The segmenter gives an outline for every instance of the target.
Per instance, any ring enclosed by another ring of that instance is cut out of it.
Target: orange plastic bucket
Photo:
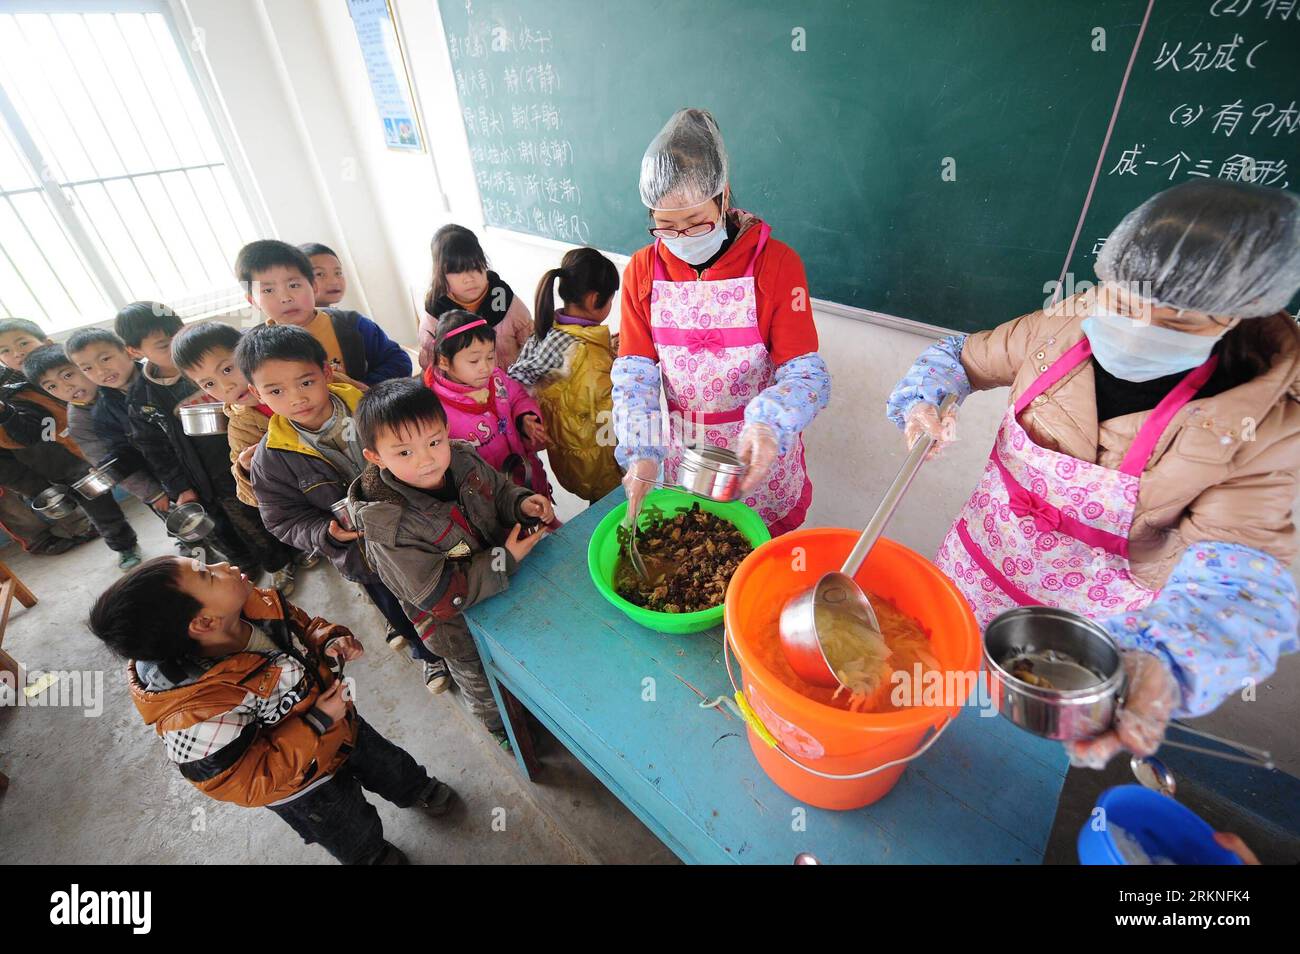
[[[944,678],[955,693],[942,698],[943,706],[912,706],[882,713],[852,713],[809,698],[783,682],[761,658],[775,639],[774,621],[788,598],[813,585],[825,571],[839,570],[860,533],[856,529],[816,528],[789,532],[762,545],[744,560],[730,582],[725,601],[724,621],[727,643],[741,666],[743,696],[765,732],[750,724],[748,741],[761,767],[782,790],[812,806],[839,810],[859,808],[881,799],[897,782],[906,767],[906,762],[880,769],[888,763],[907,759],[927,747],[956,715],[972,687],[972,677]],[[930,637],[931,651],[946,673],[978,673],[980,644],[978,625],[963,595],[932,562],[892,540],[881,538],[854,579],[869,593],[887,600],[920,624]],[[758,639],[766,645],[760,653]]]

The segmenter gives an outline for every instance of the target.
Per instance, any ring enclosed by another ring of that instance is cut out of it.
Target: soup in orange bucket
[[[762,619],[761,628],[754,642],[759,662],[795,691],[822,704],[846,711],[869,713],[891,712],[899,708],[892,699],[896,672],[905,673],[910,680],[918,673],[923,680],[928,671],[942,669],[932,652],[929,635],[917,621],[883,598],[867,593],[881,628],[879,636],[848,621],[820,628],[826,654],[843,685],[832,689],[814,685],[801,679],[790,666],[780,642],[779,629],[780,604]]]

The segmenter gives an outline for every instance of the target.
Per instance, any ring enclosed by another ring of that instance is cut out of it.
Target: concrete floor
[[[31,610],[14,604],[3,646],[29,669],[103,672],[102,715],[86,717],[79,708],[0,708],[0,770],[10,776],[10,790],[0,798],[0,863],[327,863],[325,851],[303,843],[273,814],[219,803],[202,796],[165,760],[157,737],[140,719],[125,690],[122,666],[83,626],[92,598],[118,576],[114,555],[98,540],[56,557],[31,557],[12,545],[0,550],[2,558],[41,599]],[[385,646],[381,617],[356,590],[325,565],[301,574],[293,599],[310,611],[353,627],[367,645],[367,655],[348,669],[357,678],[358,706],[369,721],[460,792],[464,803],[452,816],[435,824],[421,815],[378,802],[388,837],[418,863],[675,863],[675,857],[565,749],[539,728],[538,739],[545,770],[538,785],[524,782],[509,758],[449,694],[433,698],[423,689],[419,668]],[[1224,770],[1224,763],[1204,761],[1174,764],[1181,783],[1179,799],[1222,829],[1237,831],[1268,861],[1294,863],[1300,859],[1300,828],[1289,805],[1300,806],[1300,784],[1290,775]],[[1197,726],[1272,749],[1281,769],[1300,772],[1300,742],[1292,731],[1300,656],[1288,657],[1251,703],[1233,699]],[[1045,859],[1050,863],[1074,863],[1074,838],[1102,788],[1131,781],[1125,760],[1117,760],[1104,772],[1070,771]],[[134,500],[125,504],[148,557],[173,551],[158,521]],[[561,492],[556,504],[562,519],[574,515],[582,504]]]
[[[0,770],[10,777],[9,791],[0,798],[0,863],[328,863],[331,859],[320,847],[306,845],[273,813],[215,802],[199,793],[166,760],[154,731],[143,724],[125,689],[123,666],[85,629],[84,618],[94,597],[118,576],[113,554],[98,540],[59,556],[33,557],[10,544],[0,556],[41,600],[30,610],[14,604],[3,647],[30,669],[104,672],[102,714],[88,717],[78,708],[0,708]],[[368,721],[459,792],[464,802],[451,816],[436,822],[376,799],[388,838],[418,863],[674,863],[676,859],[616,798],[554,740],[539,734],[544,770],[539,785],[523,782],[512,759],[464,711],[452,694],[433,697],[423,688],[419,667],[385,646],[381,616],[329,567],[324,565],[301,574],[293,600],[312,612],[352,627],[367,645],[367,655],[347,668],[357,679],[358,708]],[[174,552],[158,522],[134,499],[125,505],[147,557]]]

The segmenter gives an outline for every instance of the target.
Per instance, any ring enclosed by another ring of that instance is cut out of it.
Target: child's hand
[[[237,459],[237,463],[241,470],[248,472],[251,470],[251,466],[258,444],[251,444],[238,454]]]
[[[333,640],[326,648],[324,653],[329,656],[340,658],[345,661],[351,661],[361,657],[364,653],[364,647],[354,635]]]
[[[347,530],[341,527],[337,520],[331,519],[329,525],[328,534],[334,542],[341,544],[349,543],[358,539],[362,534],[358,531]]]
[[[185,491],[177,497],[175,502],[177,506],[198,501],[198,495],[194,490],[190,489]]]
[[[519,563],[526,557],[542,538],[545,534],[537,533],[526,536],[522,535],[522,528],[520,524],[515,524],[505,544],[505,548],[514,558]]]
[[[538,415],[532,413],[528,413],[522,416],[522,428],[524,437],[533,450],[543,449],[549,445],[549,438],[544,423]]]
[[[543,494],[533,494],[521,502],[520,509],[524,515],[540,519],[543,524],[550,524],[554,519],[554,512],[552,502]]]
[[[339,679],[317,698],[315,707],[336,722],[342,719],[346,715],[348,701],[345,694],[346,684],[343,680]]]
[[[1237,855],[1245,865],[1260,865],[1261,863],[1255,854],[1237,834],[1225,832],[1215,832],[1212,837],[1219,846]]]

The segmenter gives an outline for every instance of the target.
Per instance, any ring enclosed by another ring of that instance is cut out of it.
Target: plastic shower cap
[[[723,192],[728,180],[728,157],[717,123],[708,111],[696,108],[685,108],[676,112],[653,139],[641,159],[640,194],[642,202],[652,210],[675,211],[696,206],[713,198]]]
[[[1125,216],[1106,240],[1094,268],[1099,279],[1128,286],[1139,284],[1141,296],[1156,306],[1193,310],[1216,316],[1248,318],[1271,315],[1285,308],[1300,287],[1300,197],[1282,190],[1209,178],[1192,180],[1159,193]]]

